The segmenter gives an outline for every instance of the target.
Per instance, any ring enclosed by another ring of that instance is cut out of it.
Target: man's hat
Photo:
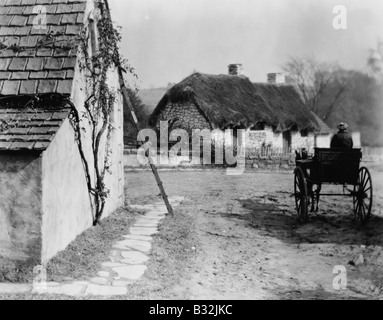
[[[345,123],[341,123],[337,126],[339,130],[346,130],[348,127],[349,126]]]

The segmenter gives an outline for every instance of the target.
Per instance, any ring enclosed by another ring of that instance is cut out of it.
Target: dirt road
[[[293,173],[282,174],[264,173],[249,173],[236,177],[225,175],[225,171],[193,171],[191,172],[160,172],[168,194],[186,196],[177,213],[193,217],[193,226],[196,242],[191,249],[195,252],[192,261],[184,265],[184,277],[177,280],[173,290],[174,299],[339,299],[362,298],[375,299],[383,298],[383,191],[383,172],[373,171],[374,198],[373,218],[367,226],[361,227],[353,218],[351,198],[322,198],[320,211],[311,215],[309,223],[302,225],[296,222],[293,193]],[[147,201],[157,196],[158,192],[151,172],[140,172],[127,174],[127,193],[132,203]],[[347,289],[338,291],[333,288],[334,266],[345,266],[347,274]],[[325,186],[326,191],[338,191],[342,187]]]

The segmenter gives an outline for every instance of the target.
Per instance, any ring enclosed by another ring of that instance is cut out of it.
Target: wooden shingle
[[[76,64],[76,47],[71,50],[49,47],[49,43],[65,47],[65,44],[71,42],[79,34],[83,27],[86,4],[86,0],[0,0],[0,79],[1,83],[0,90],[0,95],[8,95],[46,93],[70,93]],[[46,25],[42,24],[37,15],[40,11],[36,10],[39,5],[44,6],[46,14]],[[45,39],[48,34],[53,34],[48,44]],[[15,44],[21,49],[15,50],[8,47]]]

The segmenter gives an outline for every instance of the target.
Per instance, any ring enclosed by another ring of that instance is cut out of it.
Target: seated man
[[[339,130],[338,133],[334,135],[331,141],[330,148],[348,148],[352,149],[353,147],[353,140],[351,134],[350,134],[346,131],[348,127],[349,126],[345,123],[341,123],[337,126]]]

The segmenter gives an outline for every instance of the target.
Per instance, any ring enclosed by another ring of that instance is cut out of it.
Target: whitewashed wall
[[[76,142],[74,138],[74,131],[68,119],[67,119],[55,137],[48,149],[43,154],[43,196],[42,259],[45,263],[58,252],[63,249],[81,233],[92,226],[94,213],[92,209],[93,204],[87,188],[84,169]],[[106,172],[105,183],[110,192],[106,202],[103,218],[107,217],[116,210],[124,205],[124,180],[123,157],[123,101],[119,90],[119,78],[116,68],[108,73],[108,86],[117,93],[117,97],[111,121],[114,128],[111,137],[110,145],[112,152],[110,159],[111,173]],[[84,75],[77,64],[72,89],[71,99],[81,115],[85,110],[84,103],[90,93],[87,89]],[[86,131],[82,133],[85,154],[89,164],[93,164],[93,153],[91,147],[91,131],[87,122],[82,121]],[[99,154],[101,161],[101,169],[103,166],[103,156],[105,152],[106,140],[106,134],[101,143],[102,147]],[[89,0],[85,21],[92,8],[93,1]],[[93,179],[96,173],[90,165],[90,174]]]
[[[54,139],[48,148],[43,154],[42,161],[42,209],[43,214],[42,231],[42,262],[45,263],[57,253],[62,250],[81,233],[92,225],[92,216],[91,203],[87,187],[83,168],[76,142],[75,142],[73,129],[68,118],[59,130]]]
[[[325,134],[327,135],[316,135],[316,147],[321,148],[329,148],[330,146],[331,139],[331,135],[329,134]]]
[[[271,127],[269,127],[265,126],[265,130],[252,130],[248,129],[246,133],[247,137],[246,136],[247,140],[246,144],[248,148],[261,148],[263,144],[270,145],[274,148],[283,148],[283,137],[282,133],[275,133]]]

